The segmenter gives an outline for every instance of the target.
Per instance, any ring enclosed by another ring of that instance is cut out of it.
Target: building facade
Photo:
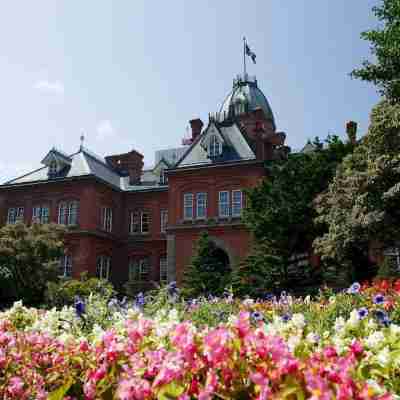
[[[0,185],[0,224],[27,223],[55,223],[67,225],[69,229],[66,240],[65,254],[60,261],[60,275],[78,277],[84,271],[112,281],[118,286],[127,284],[134,290],[144,290],[156,282],[181,281],[184,268],[190,263],[196,241],[202,231],[207,231],[232,269],[247,254],[251,245],[251,236],[241,220],[241,213],[246,201],[244,191],[258,184],[265,174],[265,162],[287,156],[288,148],[284,145],[285,134],[276,130],[274,117],[266,97],[259,88],[255,78],[246,75],[237,77],[219,112],[210,115],[207,126],[199,119],[190,120],[191,137],[184,140],[182,147],[156,151],[155,167],[143,169],[143,156],[135,150],[122,154],[99,157],[82,146],[72,156],[53,148],[42,161],[42,167],[23,176]]]

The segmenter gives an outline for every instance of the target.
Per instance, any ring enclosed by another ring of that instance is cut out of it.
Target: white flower
[[[243,305],[246,306],[250,306],[254,304],[254,300],[250,298],[246,298],[248,299],[243,300]]]
[[[292,352],[294,352],[296,348],[299,344],[301,341],[301,337],[297,335],[293,335],[289,337],[287,341],[289,349]]]
[[[389,364],[390,360],[390,352],[388,347],[386,346],[377,354],[376,358],[378,362],[382,367],[386,367]]]
[[[316,333],[312,332],[311,332],[307,334],[306,339],[310,344],[315,344],[319,342],[320,338]]]
[[[347,320],[346,325],[350,327],[350,328],[354,328],[358,326],[360,322],[360,318],[359,314],[357,310],[353,310],[350,314],[350,318]]]
[[[343,317],[337,317],[335,321],[334,328],[335,332],[339,333],[344,330],[345,326],[345,321]]]
[[[400,326],[392,323],[390,326],[390,333],[395,336],[400,335]]]
[[[293,314],[292,319],[291,321],[294,326],[300,329],[304,328],[305,324],[305,322],[304,315],[299,313],[295,313],[297,314]]]
[[[365,345],[371,349],[377,349],[383,342],[385,338],[384,334],[380,331],[376,331],[369,335],[365,340]]]

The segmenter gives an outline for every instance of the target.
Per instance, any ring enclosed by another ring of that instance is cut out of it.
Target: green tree
[[[247,196],[248,201],[244,216],[246,223],[254,235],[255,243],[253,251],[244,264],[235,272],[234,285],[237,291],[243,293],[247,291],[260,292],[265,289],[278,288],[287,288],[297,280],[301,279],[301,271],[292,268],[293,264],[292,256],[296,253],[308,252],[312,242],[320,232],[314,221],[316,213],[313,207],[313,201],[317,194],[326,189],[334,174],[338,164],[353,148],[351,142],[345,143],[336,136],[328,136],[325,148],[317,137],[313,142],[314,152],[289,155],[288,160],[272,163],[267,170],[267,177],[260,186],[248,191]],[[303,272],[306,277],[309,270]]]
[[[374,83],[382,94],[386,95],[388,99],[398,102],[400,99],[400,0],[383,0],[380,5],[373,8],[373,11],[380,23],[379,27],[362,33],[361,37],[370,42],[372,54],[375,56],[375,62],[364,60],[362,64],[362,68],[356,69],[351,74],[357,78]]]
[[[326,232],[314,241],[314,247],[324,260],[328,261],[335,260],[337,264],[347,266],[348,279],[359,279],[363,277],[364,266],[352,263],[354,256],[367,258],[370,242],[376,241],[384,247],[394,246],[400,238],[400,135],[400,105],[384,101],[374,108],[371,115],[371,121],[368,132],[354,152],[346,157],[338,168],[335,176],[328,189],[316,198],[316,210],[319,216],[316,220],[327,228]]]
[[[221,295],[230,281],[230,268],[228,262],[221,257],[221,251],[210,238],[207,232],[203,232],[199,237],[194,255],[189,266],[185,269],[182,284],[182,293],[185,297],[192,298],[207,294],[217,295]]]
[[[18,299],[22,299],[28,304],[38,304],[43,301],[43,296],[48,282],[57,280],[57,273],[58,259],[63,253],[63,239],[66,229],[58,225],[48,224],[34,224],[30,227],[23,224],[17,224],[15,225],[6,225],[0,229],[0,272],[3,278],[12,288]]]

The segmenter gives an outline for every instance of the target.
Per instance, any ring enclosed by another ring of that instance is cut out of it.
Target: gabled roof
[[[202,132],[192,144],[176,165],[175,168],[180,168],[198,165],[210,165],[219,163],[250,160],[254,160],[256,158],[254,153],[248,143],[239,127],[235,122],[228,126],[224,124],[219,124],[214,121],[210,121],[206,129]],[[223,153],[216,161],[209,158],[206,147],[204,145],[209,137],[212,135],[216,135],[223,139]]]
[[[47,154],[41,162],[43,164],[47,167],[50,163],[50,162],[54,160],[67,165],[70,165],[72,160],[70,156],[63,152],[54,148],[52,148]]]

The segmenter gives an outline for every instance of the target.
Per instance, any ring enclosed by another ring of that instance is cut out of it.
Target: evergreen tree
[[[182,292],[185,297],[192,298],[204,295],[221,295],[230,281],[230,270],[229,265],[220,257],[220,251],[215,244],[210,238],[207,232],[203,232],[200,236],[198,240],[195,253],[189,266],[185,269],[182,284]]]

